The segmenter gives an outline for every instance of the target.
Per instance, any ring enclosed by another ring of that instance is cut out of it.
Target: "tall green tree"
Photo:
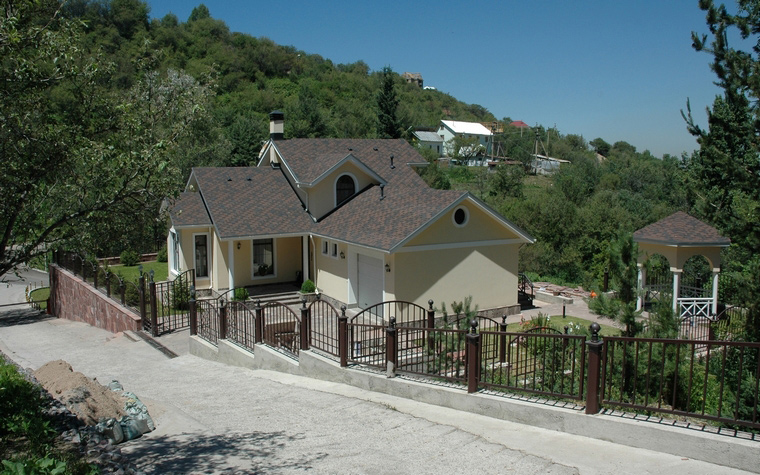
[[[71,246],[90,251],[100,243],[116,240],[135,225],[136,216],[149,216],[155,221],[159,200],[177,193],[184,179],[177,161],[176,146],[203,111],[208,101],[208,91],[189,76],[173,71],[162,74],[146,71],[135,87],[126,92],[103,89],[110,76],[110,66],[85,54],[80,42],[80,22],[61,18],[61,4],[56,0],[23,0],[0,3],[0,85],[0,161],[3,165],[0,180],[3,198],[0,202],[0,276],[53,247]]]
[[[395,74],[389,66],[383,67],[381,89],[377,96],[378,116],[378,135],[382,138],[401,138],[401,126],[397,115],[397,111],[399,103],[395,88]]]
[[[760,176],[760,105],[760,46],[760,0],[738,0],[733,14],[723,5],[716,6],[712,0],[700,0],[699,7],[706,12],[706,20],[710,33],[701,35],[692,32],[693,48],[712,54],[711,68],[718,78],[716,84],[722,88],[722,95],[715,98],[712,109],[708,109],[708,126],[706,130],[696,124],[687,105],[686,121],[689,131],[697,137],[700,148],[688,164],[693,185],[692,189],[697,198],[694,204],[695,212],[712,223],[732,239],[731,259],[725,267],[731,268],[743,283],[739,287],[744,289],[737,297],[750,311],[746,332],[747,338],[760,341],[760,293],[755,292],[760,281],[760,188],[757,181]],[[728,42],[738,34],[741,39],[737,48]],[[744,50],[742,45],[752,45]]]

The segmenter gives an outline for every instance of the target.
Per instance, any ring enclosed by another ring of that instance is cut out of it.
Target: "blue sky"
[[[375,71],[389,65],[395,72],[421,72],[424,82],[463,101],[483,105],[499,119],[507,117],[534,125],[555,126],[563,134],[576,133],[589,140],[600,137],[610,143],[622,140],[658,156],[667,153],[677,155],[697,149],[696,141],[688,133],[680,113],[689,98],[698,123],[706,124],[706,109],[720,91],[712,82],[716,79],[709,68],[710,56],[691,49],[691,31],[706,32],[705,19],[695,0],[581,1],[416,1],[279,1],[204,0],[213,18],[224,20],[231,30],[266,38],[340,63],[365,62]],[[184,23],[200,1],[148,0],[152,17],[160,18],[171,11]]]

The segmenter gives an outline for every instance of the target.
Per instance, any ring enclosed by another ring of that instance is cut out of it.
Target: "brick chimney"
[[[274,141],[284,139],[284,113],[278,110],[274,110],[269,114],[270,118],[270,139]]]

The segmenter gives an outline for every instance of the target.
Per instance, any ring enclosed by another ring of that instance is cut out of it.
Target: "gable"
[[[379,184],[376,175],[368,173],[366,167],[362,167],[355,161],[349,160],[344,162],[328,173],[322,176],[316,184],[306,190],[308,197],[308,207],[312,215],[318,219],[336,207],[336,183],[339,178],[344,175],[348,175],[353,181],[355,185],[355,192],[358,193],[371,185]]]

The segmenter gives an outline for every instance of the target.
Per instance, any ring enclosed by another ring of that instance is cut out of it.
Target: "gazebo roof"
[[[633,236],[634,242],[658,244],[669,246],[728,247],[730,243],[730,239],[723,236],[713,227],[683,212],[680,211],[634,232]]]

